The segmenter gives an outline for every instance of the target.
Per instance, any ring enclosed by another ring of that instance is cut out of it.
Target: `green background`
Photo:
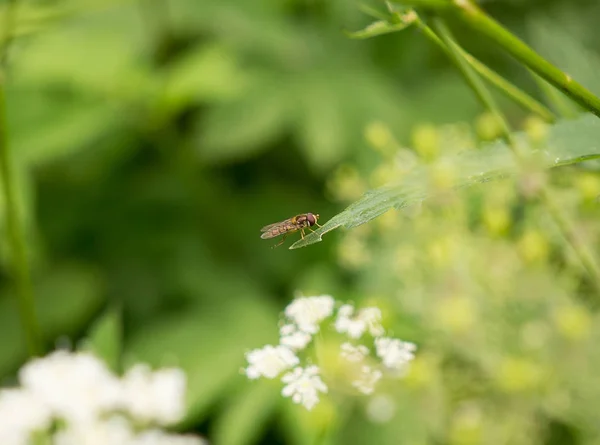
[[[95,331],[106,356],[114,358],[111,324],[122,320],[123,364],[142,359],[156,365],[179,364],[189,375],[190,416],[183,428],[200,432],[217,444],[309,443],[326,416],[308,417],[278,395],[278,387],[248,381],[239,373],[246,350],[277,340],[277,316],[298,289],[308,295],[330,293],[340,300],[377,301],[386,307],[396,334],[418,343],[425,357],[405,386],[390,390],[397,404],[396,417],[384,426],[367,421],[358,399],[350,413],[339,414],[334,443],[470,444],[475,443],[600,443],[600,417],[596,414],[600,358],[592,346],[599,334],[596,321],[597,296],[574,266],[549,247],[532,267],[526,253],[523,265],[496,282],[483,278],[502,297],[487,299],[492,291],[458,286],[456,302],[437,294],[449,269],[440,272],[428,259],[397,265],[398,258],[419,257],[440,229],[435,223],[445,222],[452,240],[467,236],[471,254],[498,259],[500,269],[509,272],[518,239],[538,249],[537,239],[523,241],[522,233],[543,221],[536,203],[524,204],[500,186],[462,195],[448,207],[424,209],[422,214],[356,239],[341,232],[327,235],[322,243],[292,251],[259,238],[261,226],[304,212],[319,213],[324,222],[377,182],[366,177],[388,159],[374,149],[366,129],[375,122],[404,147],[427,146],[429,134],[443,146],[460,146],[465,125],[476,124],[482,109],[449,61],[415,29],[363,41],[349,40],[342,31],[364,28],[370,21],[353,2],[341,0],[270,0],[22,1],[19,6],[15,40],[10,48],[7,93],[8,130],[45,348],[74,344]],[[595,93],[600,93],[599,3],[595,1],[496,0],[481,3],[488,12]],[[9,383],[27,356],[11,289],[10,256],[5,237],[4,207],[0,205],[0,378]],[[451,22],[456,37],[469,51],[536,96],[543,97],[529,74],[487,41]],[[495,237],[479,234],[479,212],[490,201],[487,192],[512,196],[509,216],[519,220],[515,230],[496,230]],[[518,347],[523,341],[511,337],[520,325],[547,332],[536,352]],[[566,209],[595,235],[598,212],[588,201]],[[527,114],[512,104],[501,102],[511,123],[521,129]],[[582,170],[572,169],[554,177],[568,194]],[[362,185],[345,195],[340,188],[352,174],[357,171]],[[581,192],[597,186],[598,175],[591,170]],[[453,266],[471,264],[459,254],[449,260]],[[518,297],[531,293],[536,298],[524,305]],[[441,256],[449,249],[442,239]]]

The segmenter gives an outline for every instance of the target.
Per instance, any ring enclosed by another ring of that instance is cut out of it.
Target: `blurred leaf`
[[[338,80],[334,78],[329,81],[330,76],[317,75],[307,78],[301,85],[300,91],[298,91],[299,100],[302,104],[300,126],[298,130],[299,136],[302,142],[301,146],[307,156],[307,160],[314,168],[324,171],[329,169],[341,160],[348,151],[346,136],[349,125],[341,99],[342,95],[335,91],[332,84]]]
[[[554,21],[548,18],[537,16],[528,23],[528,30],[531,37],[533,46],[543,55],[565,72],[592,91],[595,95],[600,95],[600,79],[597,74],[600,70],[600,55],[588,49],[572,35],[565,31],[560,21]]]
[[[136,63],[137,40],[133,34],[134,30],[124,14],[109,27],[104,27],[93,21],[81,26],[65,26],[45,33],[38,38],[31,39],[25,50],[19,52],[12,62],[15,77],[20,83],[41,84],[60,84],[84,88],[103,93],[109,92],[133,71],[143,68],[142,64]]]
[[[226,405],[224,415],[218,419],[211,437],[215,443],[222,445],[250,445],[256,442],[266,425],[265,425],[278,403],[282,400],[279,383],[266,380],[254,382],[247,382],[245,390],[238,394]]]
[[[413,23],[410,22],[391,23],[385,20],[379,20],[372,23],[363,29],[359,31],[350,32],[348,31],[345,32],[348,37],[356,39],[366,39],[385,34],[401,31],[405,29]]]
[[[156,366],[173,365],[181,367],[188,375],[188,417],[184,424],[192,424],[202,419],[208,409],[223,393],[226,388],[236,379],[246,379],[239,371],[244,363],[244,352],[254,347],[259,347],[277,335],[277,313],[263,301],[252,295],[253,291],[251,285],[247,285],[242,298],[227,298],[232,292],[236,292],[240,285],[244,288],[242,281],[231,279],[221,285],[223,297],[203,306],[199,306],[176,315],[166,316],[136,333],[126,346],[128,365],[139,360]]]
[[[74,100],[65,99],[59,102],[49,97],[40,97],[40,94],[19,93],[15,92],[9,99],[14,105],[11,110],[9,121],[10,126],[9,133],[16,158],[27,165],[33,164],[37,165],[57,159],[87,148],[91,148],[92,144],[116,125],[115,112],[113,108],[103,104]]]
[[[36,283],[35,292],[36,311],[38,316],[44,340],[51,344],[58,336],[72,335],[82,328],[100,305],[102,300],[102,287],[97,275],[92,271],[78,266],[76,267],[63,267],[54,269]],[[24,360],[27,354],[15,303],[10,293],[10,298],[3,298],[0,302],[0,338],[11,340],[0,342],[0,376],[4,374]]]
[[[381,20],[386,20],[389,16],[389,11],[380,10],[379,7],[380,6],[379,2],[376,4],[370,4],[365,2],[361,2],[358,6],[358,9],[363,13],[373,18]]]
[[[369,192],[362,198],[328,221],[323,226],[292,245],[290,249],[300,248],[322,240],[322,235],[339,227],[352,228],[368,222],[393,208],[401,209],[422,201],[434,194],[430,189],[432,174],[436,174],[434,167],[417,167],[397,184],[386,186]],[[563,121],[549,128],[545,150],[533,152],[534,158],[541,155],[543,165],[548,168],[572,164],[591,159],[600,158],[600,148],[597,141],[600,140],[600,122],[596,116],[585,115],[576,121]],[[449,176],[450,181],[449,186],[456,188],[472,186],[515,173],[518,167],[513,154],[504,142],[494,142],[481,149],[468,151],[460,155],[443,159],[439,164]],[[517,133],[516,137],[522,148],[529,145],[525,134]]]
[[[228,162],[243,159],[262,151],[288,128],[292,103],[287,85],[281,79],[271,78],[264,78],[239,100],[214,106],[208,113],[202,126],[198,144],[200,156],[205,160],[211,162]]]
[[[165,96],[170,108],[177,110],[194,100],[210,101],[228,99],[240,93],[246,81],[241,70],[237,65],[236,56],[232,51],[223,45],[214,44],[188,53],[169,66],[166,76],[166,87]]]
[[[121,310],[117,308],[113,307],[104,312],[92,325],[89,331],[87,338],[83,341],[82,349],[90,351],[104,360],[107,365],[113,370],[118,372],[122,348],[122,329]]]

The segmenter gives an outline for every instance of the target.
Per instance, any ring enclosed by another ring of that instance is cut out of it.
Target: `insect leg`
[[[301,237],[303,240],[305,235],[304,231],[304,228],[302,228],[301,230],[300,228],[301,233]]]
[[[281,241],[277,244],[273,246],[272,245],[272,249],[273,249],[279,246],[284,243],[285,240],[288,234],[286,234],[288,233],[284,234]]]

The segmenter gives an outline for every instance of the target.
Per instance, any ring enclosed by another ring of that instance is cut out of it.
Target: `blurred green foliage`
[[[259,238],[259,227],[302,212],[319,212],[325,221],[370,188],[378,187],[420,163],[433,163],[441,154],[478,148],[481,139],[494,139],[494,128],[449,62],[414,29],[365,41],[348,40],[343,29],[361,29],[370,22],[354,3],[341,0],[22,0],[19,4],[15,39],[10,49],[7,89],[8,130],[35,285],[37,308],[48,350],[65,336],[76,342],[90,334],[88,345],[117,367],[121,350],[125,366],[137,360],[182,366],[188,374],[190,415],[183,427],[203,432],[217,444],[306,443],[329,421],[339,428],[339,443],[598,443],[600,427],[595,409],[600,393],[596,370],[600,365],[598,295],[538,201],[524,199],[522,191],[539,180],[551,183],[564,210],[598,257],[600,177],[594,167],[574,167],[450,194],[399,214],[389,213],[371,223],[301,250],[275,249]],[[388,391],[395,408],[393,420],[380,425],[359,400],[347,403],[343,413],[325,402],[311,415],[281,400],[276,388],[248,383],[240,373],[244,351],[277,339],[277,314],[298,288],[306,294],[327,292],[342,300],[377,301],[398,335],[419,344],[421,354],[405,383]],[[600,5],[597,1],[496,0],[482,4],[494,16],[593,91],[600,92],[597,21]],[[0,374],[7,382],[27,356],[12,297],[10,258],[4,237],[0,239]],[[539,98],[543,96],[529,74],[472,33],[455,28],[456,37],[472,53]],[[512,124],[535,133],[535,122],[512,104],[501,102]],[[553,92],[551,105],[565,114],[579,111]],[[4,236],[4,204],[0,201],[0,225]]]

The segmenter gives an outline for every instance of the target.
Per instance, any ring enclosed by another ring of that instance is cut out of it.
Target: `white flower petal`
[[[280,341],[281,345],[285,346],[293,350],[302,350],[309,344],[312,339],[311,335],[304,332],[298,331],[294,333],[286,336],[281,337]]]
[[[110,444],[131,445],[133,438],[133,430],[130,424],[125,418],[118,416],[113,416],[105,420],[96,419],[83,422],[70,422],[65,428],[58,431],[54,437],[53,445],[105,445]]]
[[[361,368],[361,372],[359,378],[353,381],[352,385],[357,389],[364,394],[371,394],[374,392],[375,386],[382,376],[382,372],[369,366],[366,365]]]
[[[377,355],[381,358],[383,363],[387,368],[401,372],[405,371],[406,367],[414,358],[414,353],[416,346],[412,343],[400,341],[402,340],[386,337],[380,337],[375,340],[376,351]]]
[[[165,432],[161,430],[154,429],[145,431],[137,436],[131,444],[132,445],[208,445],[208,442],[198,436],[188,435],[177,435]]]
[[[350,338],[359,339],[367,330],[371,335],[375,337],[383,335],[384,331],[381,321],[382,317],[380,309],[374,307],[362,308],[354,317],[354,308],[348,304],[342,306],[338,311],[335,323],[335,328],[337,332],[347,334]]]
[[[52,414],[49,408],[38,399],[30,391],[21,389],[0,390],[0,442],[2,445],[25,444],[29,442],[29,438],[32,432],[46,430],[50,426],[52,418]]]
[[[45,357],[33,360],[24,366],[19,373],[19,378],[23,387],[31,392],[56,415],[67,420],[80,421],[96,417],[104,412],[117,409],[120,398],[120,385],[118,380],[108,369],[105,364],[91,354],[83,353],[73,353],[66,351],[57,351]]]
[[[341,345],[341,356],[347,360],[351,362],[359,362],[369,355],[369,349],[363,345],[359,345],[355,346],[348,342],[346,342]]]
[[[287,384],[282,390],[282,396],[287,397],[292,396],[292,401],[298,404],[302,404],[307,410],[311,410],[319,401],[318,392],[327,393],[328,389],[319,376],[319,368],[313,365],[305,368],[297,367],[291,372],[283,376],[282,382]]]
[[[271,379],[276,377],[282,372],[291,368],[299,363],[299,359],[290,348],[281,345],[277,346],[267,345],[264,348],[253,350],[246,354],[246,358],[249,364],[245,371],[249,379],[254,379],[262,376]]]
[[[285,316],[296,324],[299,330],[312,334],[318,332],[319,328],[319,323],[333,313],[334,301],[333,297],[326,295],[321,296],[295,298],[285,309]]]
[[[153,372],[147,365],[136,365],[127,372],[123,379],[122,408],[137,420],[147,423],[156,423],[160,425],[169,425],[181,420],[185,412],[185,399],[186,377],[183,371],[179,369],[161,369]]]

